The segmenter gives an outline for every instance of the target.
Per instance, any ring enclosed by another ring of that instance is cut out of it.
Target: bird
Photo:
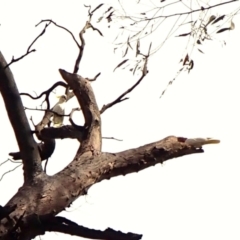
[[[37,144],[40,156],[42,161],[46,160],[46,159],[50,158],[53,153],[54,152],[56,143],[55,144],[55,139],[45,139],[44,141]],[[22,159],[21,152],[12,152],[8,154],[8,155],[13,157],[13,160],[18,160]]]
[[[185,143],[192,146],[196,148],[202,148],[203,145],[210,144],[216,144],[220,143],[220,140],[211,138],[188,138],[190,139],[186,139]]]
[[[60,127],[64,124],[63,123],[64,116],[63,116],[65,113],[65,106],[67,98],[66,95],[62,95],[58,96],[59,100],[51,110],[53,111],[53,127],[56,128]]]

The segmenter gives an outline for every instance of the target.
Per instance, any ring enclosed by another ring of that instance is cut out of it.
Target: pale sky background
[[[188,39],[172,38],[149,61],[149,74],[137,88],[129,95],[130,99],[107,110],[102,116],[102,126],[103,136],[123,139],[123,141],[103,140],[103,151],[116,152],[144,145],[171,135],[186,137],[213,137],[221,140],[221,144],[204,147],[205,153],[186,156],[168,161],[140,172],[103,181],[91,187],[87,195],[79,198],[70,208],[60,214],[86,227],[104,230],[108,227],[125,232],[143,233],[143,240],[156,239],[171,240],[182,239],[186,240],[239,239],[240,211],[240,175],[239,142],[240,130],[239,126],[240,118],[239,110],[240,96],[239,92],[240,86],[239,81],[240,23],[238,15],[234,21],[236,28],[232,31],[219,35],[219,39],[223,39],[228,43],[224,47],[219,40],[210,41],[203,46],[204,55],[195,50],[192,55],[196,65],[190,74],[184,73],[179,76],[173,85],[169,87],[163,98],[158,98],[169,82],[176,74],[179,68],[178,62],[183,55]],[[0,1],[0,47],[8,62],[12,56],[21,56],[35,37],[42,31],[44,25],[35,28],[35,24],[44,19],[51,19],[68,28],[77,36],[86,20],[87,12],[83,5],[83,1]],[[13,64],[11,68],[20,92],[40,93],[61,79],[58,68],[72,72],[78,51],[69,34],[51,25],[44,36],[40,38],[34,46],[38,50],[19,62]],[[120,53],[113,54],[113,40],[117,33],[117,27],[108,29],[102,24],[95,27],[102,27],[104,39],[90,29],[86,35],[86,47],[80,73],[84,77],[92,77],[101,71],[101,75],[93,85],[99,107],[113,100],[136,82],[139,76],[134,76],[127,70],[113,70],[122,59]],[[47,173],[53,174],[64,168],[73,158],[78,147],[77,140],[57,140],[56,149],[48,164]],[[18,150],[13,132],[4,109],[4,105],[0,97],[1,120],[0,163],[8,158],[8,153]],[[0,183],[1,198],[0,205],[4,205],[15,193],[23,182],[21,166],[14,172],[7,174]],[[58,233],[48,233],[40,238],[47,240],[82,239]],[[28,117],[32,116],[36,124],[41,118],[43,112],[27,111]],[[0,176],[17,165],[9,162],[0,167]],[[23,97],[24,106],[35,107],[42,103]],[[78,106],[76,100],[71,100],[67,106],[66,113]],[[218,8],[218,12],[236,9],[237,4]],[[81,111],[73,116],[77,124],[83,124]],[[154,43],[156,48],[161,35],[161,31],[155,34]],[[91,0],[87,2],[97,6],[100,2]],[[52,96],[52,105],[56,103],[56,98]],[[169,29],[167,24],[162,31]],[[112,3],[118,5],[116,0]],[[64,124],[68,124],[67,118]]]

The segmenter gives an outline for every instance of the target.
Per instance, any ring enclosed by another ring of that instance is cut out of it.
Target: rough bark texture
[[[21,154],[23,160],[25,181],[23,185],[13,197],[9,201],[4,208],[0,209],[1,222],[0,229],[0,239],[31,239],[48,231],[56,231],[96,239],[129,239],[141,239],[141,235],[130,233],[126,234],[109,229],[102,231],[93,230],[85,228],[65,219],[56,216],[80,196],[86,194],[88,190],[92,185],[105,179],[140,171],[146,168],[173,158],[179,157],[184,155],[203,152],[203,149],[198,149],[185,143],[186,138],[171,136],[159,141],[136,148],[116,153],[109,153],[101,152],[101,119],[100,114],[90,82],[86,79],[76,74],[67,73],[65,70],[59,70],[62,76],[74,93],[77,98],[85,119],[85,125],[76,130],[74,126],[67,126],[57,129],[49,128],[45,128],[49,121],[46,115],[40,123],[36,127],[38,138],[49,139],[67,137],[72,138],[76,138],[80,141],[80,145],[72,162],[64,169],[53,176],[49,176],[44,173],[41,166],[41,160],[37,145],[33,139],[17,88],[12,75],[9,69],[2,69],[7,64],[1,54],[0,90],[5,103],[9,118],[15,132]]]

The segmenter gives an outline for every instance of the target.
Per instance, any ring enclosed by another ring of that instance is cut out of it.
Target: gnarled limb
[[[86,129],[82,126],[77,126],[77,127],[69,125],[66,125],[59,128],[52,128],[54,127],[45,128],[41,131],[41,135],[43,138],[50,139],[61,139],[68,138],[77,139],[81,142],[83,139],[83,137],[86,133]]]
[[[15,81],[11,72],[9,68],[4,68],[7,64],[1,52],[0,53],[0,89],[5,105],[8,115],[10,121],[14,131],[16,137],[23,161],[24,177],[24,182],[29,182],[33,181],[34,177],[38,174],[42,172],[41,159],[39,154],[37,145],[32,135],[31,131],[23,106]]]
[[[40,229],[34,225],[39,218],[49,216],[49,219],[65,209],[78,197],[85,194],[92,185],[105,179],[140,171],[146,168],[173,158],[195,153],[202,153],[203,149],[198,149],[185,143],[187,138],[181,138],[172,136],[164,139],[138,148],[132,149],[117,153],[101,153],[91,156],[84,154],[75,156],[75,158],[65,169],[51,177],[46,176],[38,181],[34,186],[23,186],[8,203],[7,206],[13,206],[17,204],[17,209],[10,214],[11,219],[19,219],[25,211],[22,221],[23,226],[22,231],[26,232],[26,228],[29,229],[28,234],[32,237],[41,234]],[[9,223],[5,218],[0,226],[0,236],[6,236],[6,239],[10,239],[6,230]],[[21,205],[18,204],[21,198]],[[28,194],[30,190],[31,195]]]
[[[93,155],[96,153],[101,151],[101,143],[102,139],[101,134],[101,122],[100,113],[98,107],[91,85],[89,81],[76,74],[69,73],[64,70],[60,69],[59,71],[63,78],[68,84],[73,91],[78,100],[80,106],[82,110],[85,120],[85,126],[88,132],[84,138],[79,149],[77,153],[81,155],[83,153],[87,151],[91,151]]]
[[[9,216],[13,222],[9,222],[6,218],[1,221],[0,230],[0,235],[6,239],[12,239],[8,232],[13,232],[24,239],[29,239],[45,232],[39,225],[39,219],[44,219],[49,220],[62,211],[81,195],[85,195],[91,186],[100,181],[114,177],[140,171],[146,168],[170,159],[190,154],[203,152],[203,150],[188,144],[187,138],[171,136],[159,141],[138,148],[132,149],[117,153],[101,153],[101,124],[100,115],[93,91],[89,81],[76,74],[72,74],[63,70],[59,70],[62,76],[73,90],[80,104],[85,120],[85,134],[83,134],[83,140],[79,149],[73,161],[64,169],[58,173],[50,177],[43,175],[34,185],[24,185],[6,205],[10,207],[16,205],[18,207]],[[14,230],[16,225],[19,226],[18,231]]]

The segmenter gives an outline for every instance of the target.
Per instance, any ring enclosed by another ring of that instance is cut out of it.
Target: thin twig
[[[17,58],[13,58],[15,57],[13,55],[11,62],[7,64],[4,68],[5,69],[9,67],[9,66],[15,62],[16,62],[22,59],[26,56],[30,54],[31,53],[36,51],[36,49],[32,49],[31,51],[31,48],[36,41],[44,34],[47,28],[50,24],[49,22],[48,25],[47,23],[41,33],[37,36],[29,46],[27,49],[26,53],[21,56]]]
[[[22,165],[22,163],[20,164],[14,168],[8,171],[3,174],[2,175],[0,179],[0,182],[2,180],[5,175],[13,171],[18,168],[18,167]]]
[[[57,24],[57,23],[50,19],[43,19],[45,20],[41,20],[37,25],[36,23],[36,27],[42,23],[45,22],[49,22],[62,29],[68,32],[71,36],[78,47],[79,49],[80,47],[80,46],[78,42],[71,31],[66,28],[62,26]]]
[[[50,105],[49,98],[50,93],[57,87],[59,86],[63,86],[63,87],[67,88],[67,84],[66,83],[62,81],[59,81],[57,82],[51,86],[48,90],[43,91],[39,96],[33,97],[31,94],[27,93],[20,93],[21,96],[27,96],[35,100],[40,99],[44,94],[45,96],[45,100],[43,101],[46,101],[47,105],[47,109],[50,109]],[[66,99],[69,100],[69,98]]]
[[[57,116],[61,117],[61,116],[65,117],[69,117],[71,113],[69,114],[60,114],[52,110],[48,109],[42,109],[32,108],[24,107],[25,110],[32,110],[39,111],[50,112],[57,115]]]
[[[1,166],[7,162],[11,160],[9,159],[6,160],[1,163],[0,162],[0,166]]]
[[[123,140],[112,137],[102,137],[103,139],[107,139],[119,141],[123,141]]]
[[[85,79],[92,82],[93,81],[95,81],[101,74],[101,72],[99,73],[93,78],[92,79],[86,78]]]
[[[168,18],[176,16],[188,15],[193,13],[202,11],[211,9],[212,8],[213,8],[227,4],[239,1],[240,0],[233,0],[225,2],[224,2],[213,5],[207,7],[203,7],[203,5],[201,8],[189,11],[188,12],[176,13],[168,15],[162,15],[150,18],[145,18],[137,21],[135,22],[150,21],[160,18]],[[127,18],[129,17],[127,16],[126,16]]]
[[[109,102],[106,106],[105,104],[100,111],[101,114],[106,111],[106,110],[114,105],[123,101],[127,100],[129,98],[122,98],[124,97],[138,86],[143,79],[147,74],[148,73],[147,66],[148,59],[149,55],[146,55],[144,61],[143,69],[142,70],[142,74],[138,81],[130,88],[127,90],[116,99],[110,103]],[[150,53],[151,44],[150,43],[149,52]],[[141,55],[143,55],[142,53]]]

